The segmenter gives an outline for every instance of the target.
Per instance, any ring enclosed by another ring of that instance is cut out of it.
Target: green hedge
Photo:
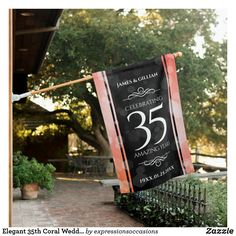
[[[165,227],[186,227],[227,226],[227,186],[225,182],[216,181],[212,181],[202,182],[198,179],[194,179],[190,178],[180,182],[183,184],[189,184],[198,188],[206,188],[207,194],[207,199],[206,197],[207,204],[205,213],[200,214],[188,208],[187,206],[183,207],[170,207],[170,204],[165,204],[158,202],[158,200],[145,201],[145,199],[140,199],[134,194],[116,194],[115,201],[116,205],[127,212],[131,216],[142,222],[146,226],[150,227],[154,226]],[[150,196],[153,192],[146,190],[146,196]],[[151,196],[150,200],[151,199],[155,199],[155,196]]]

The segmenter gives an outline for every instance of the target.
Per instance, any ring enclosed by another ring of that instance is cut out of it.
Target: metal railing
[[[205,216],[207,203],[206,200],[206,188],[204,188],[189,184],[185,183],[181,183],[180,181],[169,181],[157,187],[150,190],[142,191],[134,194],[136,199],[141,199],[138,201],[143,201],[146,205],[151,203],[159,207],[163,215],[164,220],[171,217],[172,221],[178,221],[180,215],[188,218],[188,219],[192,218],[192,223],[197,225],[205,221],[204,216]]]
[[[119,207],[123,209],[133,216],[142,221],[146,226],[205,226],[209,220],[207,217],[208,210],[207,197],[207,188],[199,184],[195,181],[199,178],[221,178],[227,176],[227,172],[219,173],[197,174],[191,181],[186,181],[182,178],[170,180],[154,188],[124,195],[119,193],[119,189],[115,188],[115,201]]]

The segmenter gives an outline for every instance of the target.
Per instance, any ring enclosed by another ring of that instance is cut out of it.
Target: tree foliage
[[[115,10],[107,9],[87,10],[82,9],[78,10],[64,10],[59,29],[54,38],[44,63],[41,73],[37,76],[30,77],[30,84],[33,89],[45,87],[80,78],[95,71],[112,69],[151,58],[161,54],[182,51],[184,56],[177,60],[178,75],[185,122],[190,143],[193,147],[199,140],[203,139],[225,148],[226,144],[226,48],[226,43],[215,42],[212,38],[213,34],[212,27],[217,24],[215,10],[199,9],[169,10],[163,9],[159,10],[155,9],[147,10],[142,14],[135,10]],[[93,83],[82,83],[56,90],[43,95],[51,97],[56,101],[60,101],[60,106],[67,109],[58,109],[52,115],[56,124],[65,124],[73,128],[80,137],[94,147],[102,154],[109,154],[109,146],[97,98],[94,94],[95,90]],[[200,36],[204,38],[203,48],[205,52],[203,56],[193,50],[196,43],[195,36]]]

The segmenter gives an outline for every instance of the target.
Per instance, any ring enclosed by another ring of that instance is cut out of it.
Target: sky
[[[227,10],[225,9],[216,9],[215,12],[216,10],[218,24],[217,25],[212,27],[212,31],[214,35],[213,38],[213,40],[220,42],[222,42],[222,40],[227,38]],[[197,46],[193,47],[194,52],[196,52],[198,53],[200,57],[203,57],[205,50],[203,49],[204,41],[204,37],[200,36],[197,36],[195,37],[196,45]]]
[[[213,29],[213,32],[215,32],[215,37],[213,37],[215,41],[221,41],[222,39],[227,37],[227,10],[225,9],[216,9],[216,14],[218,15],[217,19],[219,23],[216,27],[217,28]]]

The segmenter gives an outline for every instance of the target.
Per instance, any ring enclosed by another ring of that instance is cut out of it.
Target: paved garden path
[[[20,190],[14,190],[13,209],[13,222],[12,226],[19,227],[78,227],[142,227],[143,225],[130,217],[114,205],[114,196],[112,188],[105,188],[98,183],[92,180],[89,180],[57,179],[55,185],[53,192],[49,193],[41,190],[37,200],[20,200]]]

